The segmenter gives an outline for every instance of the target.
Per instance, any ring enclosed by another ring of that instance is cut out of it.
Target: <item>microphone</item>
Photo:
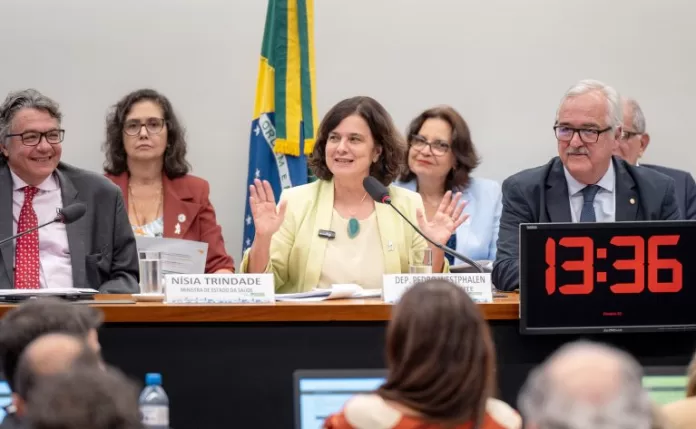
[[[388,188],[383,185],[380,181],[371,176],[367,176],[363,181],[363,186],[367,193],[377,202],[389,205],[393,209],[420,235],[427,241],[444,252],[466,262],[473,267],[480,273],[485,273],[484,269],[480,264],[469,258],[444,245],[435,242],[428,237],[401,212],[392,203]]]
[[[55,218],[50,221],[14,235],[0,241],[0,246],[8,242],[16,239],[24,235],[56,222],[66,224],[72,223],[81,218],[86,213],[86,206],[81,203],[74,203],[62,209],[59,209]]]

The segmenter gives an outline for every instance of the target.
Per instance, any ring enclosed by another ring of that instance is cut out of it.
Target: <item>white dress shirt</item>
[[[73,286],[72,270],[67,233],[65,225],[61,223],[54,223],[38,230],[39,234],[40,288],[56,288]],[[37,187],[39,191],[33,199],[33,207],[40,225],[53,219],[57,213],[57,209],[62,208],[62,195],[58,180],[55,175],[51,175]],[[13,234],[16,234],[19,217],[24,201],[24,187],[29,186],[10,169],[13,182]]]
[[[608,170],[602,178],[596,183],[600,188],[595,197],[593,205],[597,222],[615,222],[615,171],[613,163],[610,161]],[[584,201],[582,190],[587,186],[573,178],[564,166],[564,173],[567,182],[572,221],[574,223],[579,222]]]

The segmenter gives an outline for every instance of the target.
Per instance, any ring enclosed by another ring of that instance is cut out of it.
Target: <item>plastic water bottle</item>
[[[147,373],[145,379],[145,387],[141,393],[139,399],[139,404],[142,417],[142,422],[147,429],[169,429],[169,400],[167,395],[162,386],[162,376],[158,373]]]

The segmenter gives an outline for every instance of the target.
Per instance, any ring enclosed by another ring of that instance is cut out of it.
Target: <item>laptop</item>
[[[678,366],[648,366],[644,367],[644,375],[642,381],[643,386],[648,392],[652,400],[658,405],[662,405],[677,401],[686,397],[686,388],[688,381],[686,374],[687,367],[676,365]]]
[[[6,381],[0,381],[0,423],[4,419],[6,414],[5,407],[9,406],[12,403],[11,392],[9,385]]]
[[[331,415],[341,410],[348,399],[357,394],[369,393],[374,391],[384,383],[387,374],[386,370],[296,370],[294,376],[295,429],[321,429],[326,418]]]

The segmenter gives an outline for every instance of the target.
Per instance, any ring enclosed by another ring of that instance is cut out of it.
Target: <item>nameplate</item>
[[[186,274],[168,274],[164,276],[166,281],[165,294],[165,302],[179,304],[236,304],[275,303],[274,279],[273,274],[198,274],[194,275]]]
[[[493,303],[491,273],[451,273],[447,274],[439,273],[437,274],[385,274],[383,277],[383,300],[387,303],[397,303],[406,290],[415,284],[433,279],[440,279],[449,281],[463,288],[475,303]]]

